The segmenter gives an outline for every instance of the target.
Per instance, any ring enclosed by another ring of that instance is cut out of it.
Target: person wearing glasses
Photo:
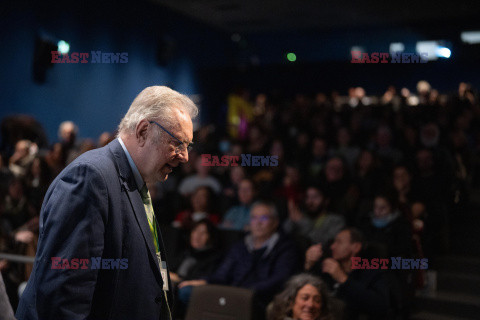
[[[250,213],[250,233],[246,235],[244,239],[230,248],[225,258],[213,274],[207,278],[180,282],[179,287],[179,297],[182,302],[188,302],[189,294],[194,286],[209,284],[216,284],[227,285],[251,289],[256,293],[255,300],[257,309],[264,310],[275,294],[281,290],[285,282],[296,272],[300,270],[299,265],[300,257],[294,243],[278,231],[279,219],[275,205],[269,202],[257,201],[252,205]]]
[[[188,97],[163,86],[152,86],[144,89],[134,100],[119,126],[117,138],[104,147],[87,152],[68,165],[52,183],[45,197],[40,216],[40,234],[34,268],[16,313],[17,319],[129,319],[171,319],[172,295],[164,245],[154,213],[147,185],[166,180],[175,167],[188,161],[193,135],[192,119],[198,114],[198,109]]]

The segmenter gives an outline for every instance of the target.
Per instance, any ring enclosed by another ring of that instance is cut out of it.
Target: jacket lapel
[[[139,192],[136,185],[133,174],[124,151],[117,139],[116,139],[109,144],[110,149],[114,156],[114,158],[117,168],[122,186],[122,191],[125,192],[128,197],[137,222],[141,230],[151,258],[156,266],[155,271],[160,282],[163,283],[161,276],[152,236],[147,219],[145,209]]]

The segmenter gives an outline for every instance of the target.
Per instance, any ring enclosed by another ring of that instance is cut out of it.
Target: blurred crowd
[[[338,318],[333,310],[343,309],[343,317],[354,319],[360,314],[376,315],[394,314],[407,319],[415,290],[425,287],[425,270],[403,270],[386,274],[376,270],[352,270],[351,257],[386,258],[395,257],[429,259],[431,269],[434,256],[450,251],[449,223],[467,209],[470,191],[480,186],[480,106],[477,94],[468,83],[460,83],[457,93],[441,94],[425,81],[419,81],[415,92],[389,87],[383,96],[368,96],[363,88],[351,88],[346,97],[336,93],[282,97],[280,93],[251,96],[247,89],[239,89],[229,95],[225,106],[226,122],[199,126],[194,135],[195,148],[189,153],[190,162],[178,168],[165,183],[149,186],[157,219],[162,226],[170,260],[171,277],[178,295],[178,319],[184,316],[193,287],[209,283],[223,284],[253,289],[258,294],[257,307],[267,311],[269,319],[302,319],[298,314],[306,312],[318,319]],[[27,115],[4,118],[1,125],[0,192],[0,252],[34,256],[38,237],[40,208],[48,186],[63,168],[84,152],[107,144],[115,138],[115,133],[104,132],[97,140],[79,139],[79,127],[69,120],[59,124],[58,142],[50,145],[46,140],[40,124]],[[202,166],[202,154],[240,156],[244,154],[278,157],[278,166]],[[16,306],[18,286],[28,279],[32,265],[0,260],[0,267],[12,305]],[[329,304],[338,306],[328,311]]]

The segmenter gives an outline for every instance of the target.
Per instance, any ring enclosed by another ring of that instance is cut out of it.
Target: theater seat
[[[228,286],[212,285],[199,286],[194,288],[192,294],[187,311],[186,320],[253,320],[253,291],[246,289]]]

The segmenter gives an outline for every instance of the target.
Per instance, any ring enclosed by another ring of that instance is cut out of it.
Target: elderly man
[[[257,301],[264,307],[282,287],[286,280],[297,271],[299,258],[294,244],[282,235],[277,232],[279,224],[278,214],[274,205],[270,203],[260,201],[253,204],[250,213],[250,232],[243,241],[233,246],[229,251],[223,262],[212,276],[204,280],[198,280],[186,281],[180,284],[179,288],[202,285],[209,283],[228,285],[252,289],[257,295]]]
[[[119,126],[118,138],[102,148],[85,153],[69,165],[52,183],[45,197],[40,218],[40,235],[34,269],[21,299],[16,315],[18,319],[129,319],[171,319],[171,308],[172,298],[163,243],[153,210],[147,184],[164,181],[176,166],[188,161],[188,149],[193,137],[192,120],[199,111],[190,99],[166,87],[155,86],[146,88],[136,97]]]

